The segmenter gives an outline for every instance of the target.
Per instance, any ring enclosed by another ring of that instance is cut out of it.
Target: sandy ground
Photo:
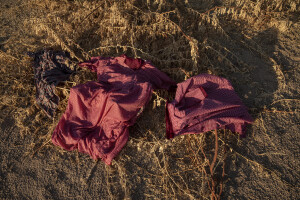
[[[155,95],[135,125],[131,127],[129,141],[110,167],[99,161],[94,161],[88,156],[75,151],[67,152],[55,147],[48,141],[52,127],[45,124],[54,126],[63,110],[63,106],[53,122],[41,114],[38,122],[33,120],[37,117],[31,115],[25,123],[34,124],[25,135],[18,118],[22,110],[34,105],[34,83],[29,62],[21,62],[29,73],[23,76],[30,77],[25,81],[17,74],[9,75],[9,71],[1,71],[1,91],[2,101],[0,115],[0,199],[209,199],[210,195],[205,178],[197,163],[188,149],[199,150],[197,144],[203,145],[208,153],[213,149],[213,133],[205,133],[205,137],[200,135],[178,137],[171,141],[165,140],[164,106],[153,107]],[[208,41],[215,41],[201,51],[212,63],[204,63],[205,58],[201,57],[198,62],[199,68],[198,73],[208,72],[228,78],[245,104],[249,107],[249,111],[255,120],[254,124],[248,127],[247,137],[242,139],[233,134],[220,137],[220,144],[226,139],[227,152],[223,191],[221,199],[299,199],[299,182],[300,176],[299,145],[300,133],[299,129],[300,59],[300,32],[299,12],[276,19],[276,24],[248,30],[240,24],[247,22],[220,18],[222,29],[234,42],[229,42],[217,35],[208,37]],[[22,29],[20,24],[42,12],[35,7],[25,7],[32,1],[19,1],[13,2],[1,0],[0,44],[2,68],[13,69],[15,59],[23,59],[24,52],[16,54],[18,48],[28,51],[38,49],[44,36],[39,37]],[[189,1],[191,6],[200,13],[215,6],[223,6],[220,2],[210,6],[205,0],[201,3]],[[158,48],[162,42],[136,36],[134,43],[137,47],[147,40],[152,49]],[[83,31],[79,38],[84,42],[78,42],[86,51],[95,48],[86,38],[95,39],[93,34],[86,36]],[[200,32],[189,31],[189,26],[182,25],[184,31],[204,46],[205,42]],[[184,75],[177,76],[168,71],[163,62],[153,61],[156,66],[168,73],[178,82],[184,80]],[[30,94],[15,93],[13,86],[19,84],[18,80],[22,80]],[[8,102],[16,96],[25,98],[26,104],[16,103],[11,108]],[[80,5],[82,1],[61,1],[63,5],[71,5],[65,12],[72,12],[73,4]],[[224,61],[217,53],[209,52],[209,46],[219,51],[228,61]],[[150,48],[150,53],[162,60],[165,59],[161,52],[154,53]],[[88,9],[83,15],[89,20],[89,14],[97,5]],[[15,48],[9,38],[22,38],[24,35],[24,40],[16,40]],[[117,55],[122,52],[109,51],[105,54]],[[140,57],[151,59],[150,55],[140,53]],[[180,56],[180,48],[171,55]],[[195,143],[202,137],[205,143]],[[74,48],[75,54],[80,56],[79,50]],[[8,84],[4,82],[9,78],[13,81]],[[190,67],[180,66],[190,72]],[[61,104],[66,103],[67,94]],[[17,5],[23,5],[24,10],[20,9]],[[147,4],[142,0],[139,5]],[[53,9],[50,2],[48,9]],[[219,156],[220,163],[224,157]],[[230,61],[233,65],[225,64]],[[220,49],[217,45],[225,48]],[[192,55],[188,59],[192,60]]]

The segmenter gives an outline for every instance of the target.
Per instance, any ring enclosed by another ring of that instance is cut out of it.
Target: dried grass
[[[232,73],[246,74],[251,68],[247,63],[224,45],[223,41],[241,45],[257,54],[272,65],[278,81],[278,90],[282,90],[286,87],[284,75],[278,63],[264,52],[259,44],[255,43],[252,38],[256,32],[273,27],[285,31],[290,23],[278,23],[286,20],[292,12],[299,12],[299,1],[291,0],[256,0],[227,0],[220,7],[207,0],[203,0],[196,3],[188,0],[175,3],[166,0],[146,1],[97,1],[29,0],[19,5],[6,9],[0,15],[1,38],[0,43],[0,74],[1,78],[0,99],[1,120],[5,118],[8,114],[12,114],[21,135],[34,134],[36,139],[32,144],[29,154],[33,155],[46,146],[53,148],[49,143],[52,131],[66,106],[70,87],[95,79],[95,75],[83,69],[56,89],[61,100],[55,120],[49,120],[36,104],[34,99],[35,93],[33,73],[29,58],[25,55],[27,51],[33,51],[49,47],[67,51],[76,62],[88,59],[93,55],[116,56],[124,53],[130,56],[151,60],[157,68],[165,72],[176,81],[181,81],[199,73],[212,73],[226,76]],[[157,121],[163,117],[154,118],[148,123],[149,118],[143,115],[131,132],[139,132],[144,137],[132,137],[129,145],[148,152],[150,167],[145,167],[140,163],[134,163],[134,154],[122,155],[113,164],[117,172],[112,172],[107,167],[107,193],[110,199],[116,198],[113,179],[118,173],[120,189],[126,198],[130,198],[135,178],[126,174],[129,170],[125,167],[129,162],[145,175],[142,178],[149,189],[144,193],[147,198],[154,198],[155,193],[163,199],[220,199],[226,174],[225,170],[225,160],[233,150],[225,141],[238,138],[231,133],[217,132],[175,138],[172,142],[164,140],[164,122]],[[144,112],[163,116],[163,105],[170,96],[162,91],[155,91],[153,97],[153,112],[150,107]],[[240,30],[245,39],[231,37],[228,31],[229,25]],[[88,174],[86,182],[88,182],[96,164]],[[8,18],[18,12],[20,18]],[[263,166],[255,161],[249,161],[258,166]]]

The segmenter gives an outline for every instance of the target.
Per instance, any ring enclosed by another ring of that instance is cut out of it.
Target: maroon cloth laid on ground
[[[189,79],[181,83],[177,84],[177,88],[175,100],[167,104],[166,109],[166,116],[167,138],[169,139],[179,135],[203,133],[207,131],[225,128],[243,135],[245,134],[245,127],[247,123],[252,123],[253,121],[246,108],[243,104],[241,100],[234,91],[233,87],[227,79],[207,74],[200,74]]]
[[[68,104],[65,112],[62,116],[52,136],[52,142],[56,145],[68,150],[72,150],[77,149],[81,152],[89,154],[94,159],[101,158],[106,164],[110,165],[113,158],[117,155],[127,142],[129,136],[128,127],[134,124],[139,113],[150,99],[152,94],[152,89],[168,89],[173,85],[177,85],[168,76],[154,67],[150,62],[139,59],[133,59],[123,55],[119,57],[94,57],[89,61],[78,64],[82,67],[86,67],[97,73],[98,81],[79,85],[71,88]]]

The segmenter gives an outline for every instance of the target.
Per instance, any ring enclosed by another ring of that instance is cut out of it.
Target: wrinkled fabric
[[[125,55],[120,55],[122,56],[111,58],[113,57],[92,57],[90,61],[79,64],[82,67],[88,68],[92,71],[97,73],[98,82],[109,83],[116,87],[128,82],[135,83],[150,83],[154,89],[169,89],[177,84],[172,80],[164,73],[159,70],[152,65],[150,61],[139,59],[130,58]]]
[[[204,133],[203,132],[220,129],[228,129],[243,135],[245,134],[245,128],[246,124],[254,122],[253,121],[246,108],[235,92],[231,84],[227,79],[212,75],[206,74],[200,74],[189,79],[181,83],[177,84],[177,89],[174,101],[167,103],[166,108],[166,126],[167,138],[169,139],[179,135]]]
[[[34,58],[33,66],[34,70],[34,76],[36,87],[36,101],[39,106],[44,110],[48,117],[53,118],[59,102],[59,97],[55,93],[55,87],[60,82],[68,80],[69,76],[75,71],[75,67],[73,66],[69,56],[66,52],[49,50],[44,50],[34,53],[29,53],[30,56]]]
[[[88,68],[94,72],[97,72],[98,81],[79,85],[71,88],[67,107],[52,135],[52,142],[56,145],[68,150],[72,150],[77,149],[81,152],[89,154],[94,159],[100,158],[109,166],[113,158],[119,153],[126,143],[129,136],[128,127],[134,124],[139,113],[150,99],[152,94],[152,89],[168,89],[173,85],[177,85],[167,75],[157,69],[148,61],[140,59],[133,59],[123,55],[119,57],[94,57],[89,61],[81,63],[78,65]]]

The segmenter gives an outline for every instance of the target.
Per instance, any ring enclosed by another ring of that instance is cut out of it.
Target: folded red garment
[[[90,82],[76,86],[71,89],[67,107],[52,135],[52,142],[56,145],[68,150],[72,150],[77,149],[81,152],[89,154],[94,159],[101,158],[106,164],[110,165],[113,158],[119,153],[126,143],[129,136],[128,127],[134,124],[138,114],[144,107],[151,97],[152,89],[160,88],[167,89],[176,84],[168,76],[154,67],[150,62],[139,59],[133,59],[123,55],[115,58],[94,57],[89,61],[79,64],[82,67],[87,67],[98,74],[98,82]]]
[[[166,116],[167,138],[169,139],[179,135],[204,133],[202,132],[219,129],[228,129],[243,135],[245,134],[245,128],[246,124],[254,122],[241,100],[234,91],[233,87],[227,79],[207,74],[200,74],[189,79],[181,83],[177,84],[177,88],[175,100],[167,104],[166,109]]]

